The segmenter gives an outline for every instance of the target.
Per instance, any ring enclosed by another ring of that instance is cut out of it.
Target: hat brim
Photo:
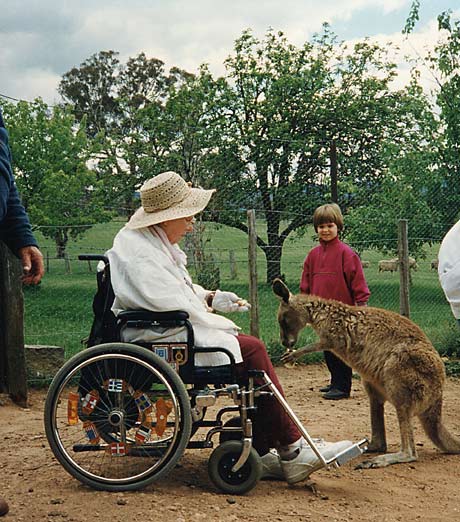
[[[146,212],[141,206],[132,216],[126,226],[130,229],[136,229],[143,228],[171,220],[193,216],[199,213],[205,209],[215,189],[208,190],[196,188],[192,188],[188,196],[178,204],[163,210],[152,212]]]

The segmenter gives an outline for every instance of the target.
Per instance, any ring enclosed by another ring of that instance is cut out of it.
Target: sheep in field
[[[378,269],[379,273],[381,272],[390,271],[388,272],[393,272],[398,270],[398,266],[399,264],[398,259],[392,259],[390,260],[380,260],[378,263]]]
[[[393,258],[389,260],[380,260],[378,263],[379,272],[389,271],[391,272],[398,271],[399,267],[399,258]],[[415,259],[409,256],[409,268],[417,272],[418,266]]]
[[[411,257],[409,257],[409,268],[415,270],[413,271],[417,271],[418,267],[418,266],[415,259]]]

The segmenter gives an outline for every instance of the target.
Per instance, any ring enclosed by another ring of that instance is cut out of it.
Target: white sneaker
[[[293,460],[280,460],[286,481],[290,484],[293,484],[306,479],[312,473],[322,468],[323,465],[318,458],[309,445],[306,444],[301,447],[298,455]],[[327,461],[339,453],[354,445],[351,441],[346,440],[333,443],[327,442],[321,439],[313,439],[317,448]]]
[[[284,480],[285,476],[282,468],[280,458],[278,452],[273,449],[261,457],[262,467],[262,473],[261,480],[267,479],[276,480]]]

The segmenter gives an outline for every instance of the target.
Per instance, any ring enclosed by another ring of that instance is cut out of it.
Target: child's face
[[[327,223],[319,224],[317,228],[319,239],[320,239],[326,242],[330,241],[336,237],[337,237],[338,233],[338,229],[337,224],[333,222],[331,222]]]

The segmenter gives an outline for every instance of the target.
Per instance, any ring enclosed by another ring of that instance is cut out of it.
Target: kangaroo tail
[[[436,403],[419,415],[419,418],[426,433],[435,445],[442,451],[446,453],[460,453],[460,438],[453,435],[448,431],[442,422],[442,399],[439,399]]]

